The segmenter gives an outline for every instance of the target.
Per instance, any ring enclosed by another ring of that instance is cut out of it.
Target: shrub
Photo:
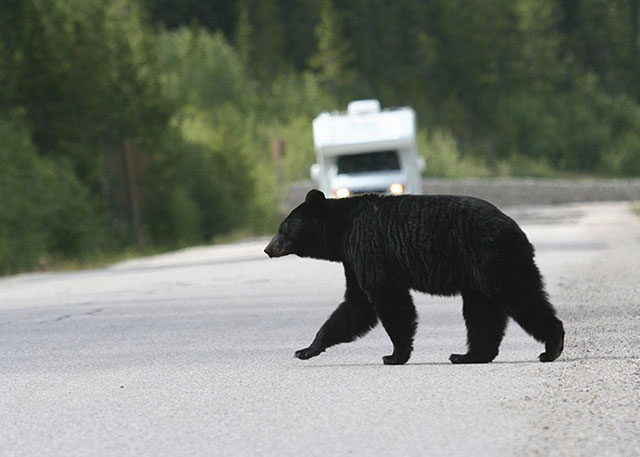
[[[0,120],[0,137],[3,141],[0,145],[0,191],[2,202],[0,209],[0,270],[6,273],[35,267],[46,264],[52,257],[59,258],[83,257],[101,246],[104,233],[100,226],[100,212],[90,199],[88,192],[77,179],[67,163],[55,161],[38,156],[28,133],[18,120]]]

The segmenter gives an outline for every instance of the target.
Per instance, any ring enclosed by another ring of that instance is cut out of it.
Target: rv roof
[[[379,101],[375,99],[371,99],[367,100],[357,100],[349,102],[347,109],[348,114],[353,115],[361,114],[374,113],[380,112],[381,106]]]
[[[347,114],[333,115],[326,113],[319,115],[313,122],[313,133],[316,150],[338,148],[342,150],[350,145],[372,146],[377,143],[377,148],[389,148],[394,149],[415,143],[415,112],[410,108],[401,108],[393,110],[385,110],[374,113],[364,113],[357,115]]]

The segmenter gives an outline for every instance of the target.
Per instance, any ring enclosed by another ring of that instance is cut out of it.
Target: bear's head
[[[340,237],[336,230],[337,221],[332,203],[326,199],[322,192],[314,189],[308,192],[304,202],[297,207],[282,221],[275,236],[263,251],[270,257],[281,257],[289,254],[293,254],[303,257],[307,257],[339,261],[338,247],[340,242]]]

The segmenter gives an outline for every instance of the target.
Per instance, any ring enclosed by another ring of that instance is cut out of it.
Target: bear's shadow
[[[638,356],[587,356],[585,357],[575,357],[563,359],[557,359],[553,364],[549,364],[550,366],[560,364],[572,363],[573,362],[615,360],[637,360]],[[378,367],[385,366],[381,363],[343,363],[306,365],[310,368],[327,368],[350,367]],[[490,363],[480,364],[469,364],[466,366],[484,366],[488,367],[498,365],[522,365],[533,364],[546,366],[548,364],[542,364],[536,360],[504,360],[502,361],[498,360]],[[441,362],[409,362],[401,366],[449,366],[457,368],[462,365],[452,363],[448,361]],[[397,369],[397,365],[392,367]]]

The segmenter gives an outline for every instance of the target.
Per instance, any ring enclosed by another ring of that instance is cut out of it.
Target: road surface
[[[341,265],[292,257],[269,259],[261,252],[267,240],[193,249],[122,263],[106,269],[68,273],[30,274],[0,279],[0,456],[358,456],[640,456],[640,219],[629,211],[627,204],[599,203],[517,208],[512,211],[536,247],[538,263],[567,332],[565,352],[558,361],[546,365],[536,361],[542,346],[511,324],[496,362],[487,365],[455,366],[448,362],[449,353],[464,351],[465,335],[460,299],[414,295],[420,320],[413,356],[406,366],[383,366],[381,358],[392,348],[381,326],[355,343],[338,346],[307,362],[292,358],[295,350],[306,346],[342,297],[344,282]]]

